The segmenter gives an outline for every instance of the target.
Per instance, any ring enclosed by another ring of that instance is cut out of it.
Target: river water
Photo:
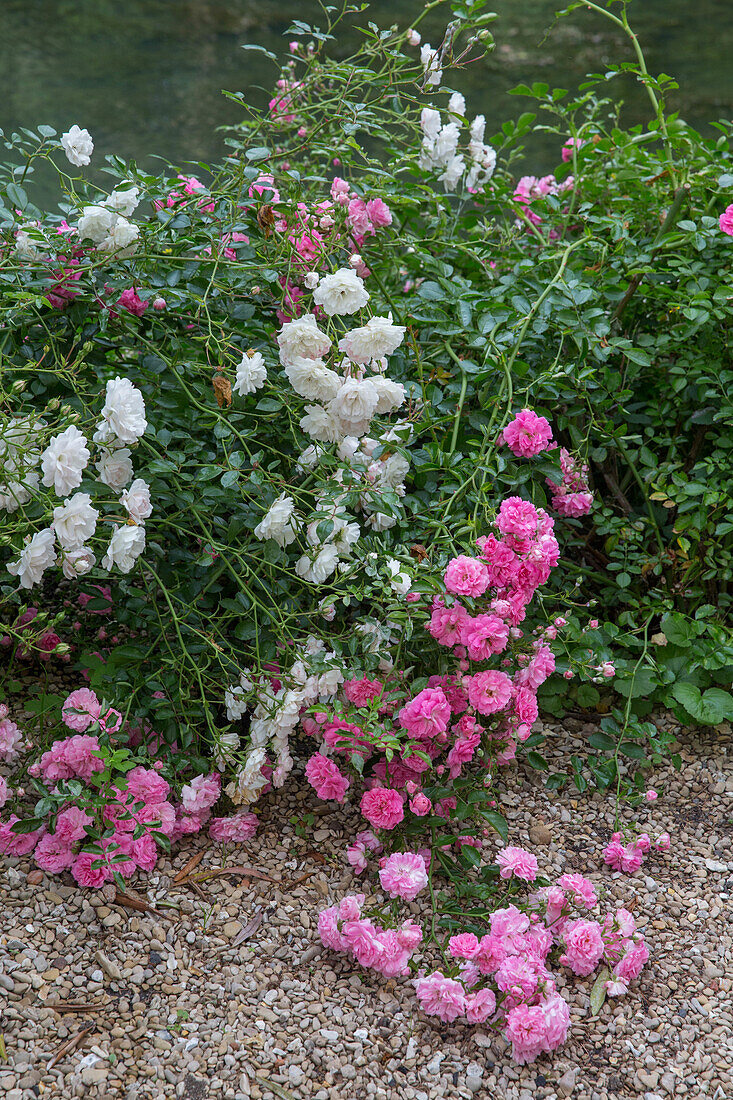
[[[237,107],[219,94],[222,88],[246,93],[250,101],[261,102],[275,77],[275,67],[260,54],[241,50],[242,43],[257,43],[279,54],[284,49],[291,17],[318,23],[320,6],[310,0],[57,0],[0,0],[0,57],[5,89],[0,105],[0,126],[7,130],[46,122],[63,131],[75,122],[91,130],[98,153],[115,153],[151,165],[148,155],[155,152],[178,163],[216,160],[225,149],[215,127],[237,121]],[[506,92],[518,82],[544,81],[571,89],[588,73],[601,71],[610,63],[631,58],[627,41],[605,19],[580,11],[553,27],[553,14],[561,0],[496,0],[496,51],[464,76],[470,114],[481,112],[487,116],[487,134],[496,131],[504,119],[529,106]],[[696,127],[733,114],[733,0],[633,0],[629,16],[644,45],[650,70],[674,75],[681,85],[672,105]],[[407,25],[422,6],[413,0],[376,0],[361,20]],[[629,84],[627,121],[643,120],[648,114],[645,96]],[[448,8],[426,27],[434,42],[439,39]]]

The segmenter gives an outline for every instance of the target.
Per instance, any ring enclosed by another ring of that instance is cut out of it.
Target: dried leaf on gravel
[[[258,907],[249,921],[240,931],[232,941],[231,947],[235,947],[251,938],[261,925],[264,917],[264,908]]]
[[[105,1002],[81,1002],[59,1001],[57,1002],[46,1002],[46,1007],[50,1008],[59,1014],[72,1013],[80,1013],[97,1011],[105,1007]]]
[[[278,883],[282,881],[271,876],[254,868],[242,866],[232,866],[211,869],[192,876],[191,877],[192,881],[197,882],[204,881],[209,878],[230,875],[235,875],[243,877],[259,879],[274,883]]]
[[[282,1100],[297,1100],[294,1094],[285,1089],[281,1086],[265,1078],[255,1075],[255,1081],[273,1093]]]
[[[195,869],[199,864],[203,858],[205,851],[201,850],[194,855],[176,875],[173,879],[173,884],[179,884],[185,880]]]
[[[590,1003],[593,1015],[598,1016],[606,998],[606,983],[609,979],[610,975],[608,969],[604,967],[598,975],[592,987],[590,995]]]

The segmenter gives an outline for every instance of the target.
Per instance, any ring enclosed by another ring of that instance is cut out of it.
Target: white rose
[[[74,123],[69,131],[63,134],[61,138],[61,145],[70,163],[78,167],[89,165],[94,148],[93,140],[88,130],[82,129]]]
[[[429,141],[434,142],[437,138],[441,128],[441,116],[439,111],[426,107],[422,109],[420,123],[424,135]]]
[[[426,42],[421,47],[421,59],[426,79],[427,86],[439,86],[442,80],[442,71],[438,51],[433,49],[430,44]]]
[[[335,570],[339,559],[338,550],[331,542],[322,547],[313,561],[308,555],[303,555],[296,564],[296,573],[304,580],[319,584],[324,582]]]
[[[372,530],[380,532],[389,529],[395,525],[397,521],[397,517],[377,511],[373,512],[366,517],[366,523]]]
[[[126,189],[117,189],[111,193],[109,197],[105,200],[103,205],[117,213],[126,217],[130,217],[139,204],[140,200],[139,195],[139,188],[135,186],[131,186]]]
[[[455,92],[449,97],[448,110],[453,114],[457,114],[461,116],[465,116],[465,97],[459,92]]]
[[[304,279],[304,283],[307,289],[313,290],[317,287],[320,277],[318,273],[313,271],[307,273]]]
[[[285,374],[296,393],[307,399],[326,402],[332,399],[340,388],[341,380],[337,373],[325,366],[321,359],[307,359],[300,356],[294,356],[292,360],[285,368]]]
[[[375,412],[380,415],[386,414],[401,406],[405,399],[405,389],[401,383],[396,383],[387,378],[380,375],[375,375],[370,380],[378,393],[378,401]]]
[[[89,460],[90,455],[85,438],[76,426],[72,425],[63,432],[53,437],[41,457],[41,467],[43,471],[43,485],[49,487],[53,486],[58,496],[67,496],[72,489],[76,488],[81,484],[82,474]]]
[[[463,156],[454,156],[448,163],[443,173],[438,177],[439,181],[443,183],[446,191],[454,191],[465,169],[465,161]]]
[[[40,581],[45,570],[57,562],[54,546],[54,532],[50,527],[34,534],[31,540],[26,544],[21,552],[18,560],[7,565],[8,573],[18,577],[21,588],[30,588]]]
[[[140,234],[140,227],[123,217],[117,216],[114,220],[108,235],[99,245],[100,251],[113,252],[120,258],[130,257],[135,251]]]
[[[145,549],[145,527],[134,525],[126,525],[115,529],[111,539],[106,553],[102,561],[102,566],[109,571],[115,566],[123,573],[129,573],[133,567],[137,559]]]
[[[335,398],[329,403],[327,411],[337,418],[343,429],[342,434],[360,436],[366,432],[379,402],[379,395],[374,382],[370,379],[347,378],[344,382]]]
[[[129,483],[133,475],[133,469],[130,448],[124,447],[112,451],[103,449],[99,459],[95,464],[99,475],[99,480],[114,490],[120,491]]]
[[[338,271],[323,277],[313,295],[315,303],[322,306],[328,316],[353,314],[368,303],[370,296],[364,287],[363,281],[352,269],[343,268]]]
[[[296,464],[296,468],[297,472],[302,473],[309,469],[313,468],[318,464],[323,453],[323,449],[316,444],[309,444],[301,453]]]
[[[299,422],[301,429],[313,438],[321,442],[328,442],[335,443],[340,441],[344,434],[339,419],[332,413],[318,405],[307,405],[306,413]]]
[[[103,422],[98,425],[96,437],[107,431],[124,443],[134,443],[143,435],[147,427],[145,416],[145,406],[142,394],[128,378],[117,377],[106,384],[105,402],[102,412]]]
[[[391,355],[402,342],[406,331],[405,327],[393,325],[391,313],[388,317],[375,316],[370,319],[367,324],[348,333],[340,340],[338,347],[354,363],[363,364]]]
[[[293,499],[285,494],[281,494],[271,506],[266,514],[254,530],[255,537],[262,540],[271,539],[277,542],[280,547],[284,548],[294,541],[297,535],[297,522],[294,518],[295,507]]]
[[[319,329],[314,314],[306,314],[289,322],[285,323],[277,339],[280,350],[280,360],[283,366],[288,365],[297,355],[304,358],[317,359],[327,354],[331,344],[331,339]]]
[[[101,244],[109,234],[116,216],[113,212],[100,205],[91,205],[84,208],[77,226],[79,240],[90,239],[97,245]]]
[[[400,595],[405,595],[410,589],[412,585],[412,581],[408,573],[402,571],[402,565],[397,559],[388,559],[387,563],[387,567],[390,578],[390,585],[394,592]]]
[[[71,580],[75,579],[79,576],[84,575],[92,569],[96,562],[95,556],[89,547],[82,546],[76,549],[63,552],[62,557],[62,570],[65,577]]]
[[[381,463],[381,468],[377,476],[378,483],[385,487],[395,488],[403,483],[409,470],[409,462],[400,453],[393,453],[385,462]]]
[[[134,521],[139,524],[151,515],[153,509],[150,498],[150,487],[143,479],[137,478],[132,483],[129,489],[123,491],[120,498],[120,502]]]
[[[262,387],[267,378],[267,372],[265,362],[261,352],[250,350],[244,353],[236,372],[235,390],[241,396],[245,396]]]
[[[86,541],[93,536],[99,514],[91,505],[91,497],[85,493],[77,493],[53,510],[53,527],[61,547],[66,550],[76,550]]]

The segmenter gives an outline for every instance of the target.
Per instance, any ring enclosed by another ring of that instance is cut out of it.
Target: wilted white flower
[[[89,164],[94,148],[93,140],[88,130],[82,129],[74,123],[69,131],[63,134],[61,138],[61,145],[69,162],[75,166],[81,167]]]
[[[299,425],[304,432],[320,442],[339,442],[345,433],[342,429],[338,416],[318,405],[307,405],[305,415],[299,420]]]
[[[58,496],[67,496],[72,489],[76,488],[81,484],[82,474],[89,460],[90,455],[85,438],[76,426],[71,425],[63,432],[53,437],[41,457],[41,466],[43,473],[43,485],[53,487]]]
[[[266,514],[254,530],[255,536],[261,540],[272,539],[277,542],[280,547],[284,548],[294,541],[297,535],[297,522],[294,517],[295,507],[293,499],[283,493],[274,502]]]
[[[385,462],[380,464],[381,468],[378,477],[379,484],[385,487],[395,488],[403,483],[409,470],[409,462],[400,453],[393,453]]]
[[[22,588],[30,588],[40,581],[45,570],[56,563],[56,555],[54,547],[54,531],[50,528],[46,528],[35,534],[23,548],[17,561],[8,564],[7,569],[10,574],[18,577],[19,583]]]
[[[326,366],[322,359],[307,359],[296,355],[285,368],[285,373],[295,392],[307,399],[327,402],[337,394],[341,384],[341,380],[338,374]]]
[[[388,559],[387,563],[387,568],[390,578],[390,585],[394,592],[400,595],[405,595],[410,589],[412,585],[412,580],[408,573],[404,571],[401,563],[395,559]]]
[[[83,493],[76,493],[53,510],[53,527],[61,547],[66,550],[72,550],[77,549],[94,534],[99,513],[91,505],[91,498],[89,494]]]
[[[120,498],[120,502],[134,521],[140,523],[151,515],[153,510],[150,497],[150,487],[143,479],[137,478],[132,483],[129,489],[123,491]]]
[[[133,469],[130,448],[122,447],[115,450],[102,449],[98,460],[95,465],[99,475],[99,480],[113,489],[118,491],[123,489],[130,481],[133,475]]]
[[[342,268],[336,272],[323,277],[313,295],[314,300],[317,304],[322,306],[328,316],[352,314],[366,305],[370,297],[364,287],[363,280],[352,270],[348,268]]]
[[[391,355],[402,342],[406,330],[404,326],[393,325],[391,312],[387,317],[373,316],[364,326],[351,330],[339,342],[339,350],[345,353],[353,363],[363,364]]]
[[[405,387],[400,383],[396,383],[381,375],[375,375],[370,380],[378,393],[378,401],[375,412],[380,415],[384,415],[401,406],[405,399]]]
[[[143,395],[132,383],[130,379],[117,376],[114,380],[109,380],[106,385],[105,403],[102,412],[103,421],[98,426],[94,437],[96,441],[104,443],[109,442],[111,437],[115,437],[123,443],[134,443],[143,435],[147,427]]]
[[[318,273],[314,271],[306,273],[304,280],[304,283],[307,289],[313,290],[317,287],[320,277]]]
[[[117,189],[112,192],[108,198],[102,204],[117,213],[126,217],[130,217],[140,203],[139,193],[139,188],[135,186],[131,186],[125,189]]]
[[[319,551],[314,559],[307,555],[303,555],[295,565],[296,573],[304,580],[319,584],[323,583],[335,570],[339,560],[338,549],[331,543],[326,543]]]
[[[263,386],[267,378],[267,372],[264,358],[260,352],[250,349],[244,353],[236,371],[235,390],[241,396],[245,396],[256,391]]]
[[[109,571],[115,566],[124,574],[129,573],[132,569],[136,561],[145,549],[145,527],[136,525],[127,525],[115,529],[105,555],[102,560],[102,566]]]
[[[15,239],[15,251],[19,258],[23,260],[31,260],[36,259],[39,255],[39,249],[37,243],[33,240],[25,229],[19,229],[16,234]]]
[[[314,314],[306,314],[302,316],[284,324],[277,338],[280,350],[280,360],[283,366],[287,366],[297,356],[306,358],[317,359],[327,354],[331,344],[331,339],[319,329]]]
[[[343,428],[342,435],[352,435],[359,436],[365,434],[379,402],[379,394],[372,379],[346,378],[338,393],[328,405],[328,411],[337,418]]]
[[[84,207],[77,226],[79,240],[90,239],[97,245],[101,244],[108,236],[116,217],[114,212],[101,205],[92,205]]]
[[[409,28],[406,33],[406,38],[409,44],[413,46],[418,46],[421,42],[421,36],[419,32],[413,28]]]
[[[442,69],[440,65],[440,59],[438,51],[433,49],[430,44],[426,42],[421,46],[421,61],[425,74],[427,86],[439,86],[442,80]]]
[[[240,720],[248,708],[247,698],[253,690],[253,682],[244,671],[240,676],[239,683],[228,687],[225,693],[224,700],[229,721],[235,721]]]
[[[62,571],[65,577],[70,580],[74,580],[78,577],[86,574],[93,568],[96,563],[95,555],[89,547],[83,546],[76,549],[66,551],[62,551]]]
[[[296,464],[296,471],[303,474],[306,470],[314,468],[318,463],[323,452],[323,448],[319,448],[317,444],[309,444],[301,453]]]

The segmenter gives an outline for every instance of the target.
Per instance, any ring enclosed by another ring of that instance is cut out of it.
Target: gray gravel
[[[496,1097],[518,1100],[697,1097],[733,1098],[733,910],[733,762],[729,753],[730,729],[681,735],[683,770],[662,769],[652,778],[661,798],[637,813],[642,827],[672,833],[672,851],[650,857],[634,878],[604,870],[600,857],[613,825],[613,805],[605,796],[548,794],[534,772],[507,768],[504,807],[512,840],[535,850],[543,873],[581,870],[606,890],[606,900],[632,904],[653,958],[627,998],[604,1005],[599,1019],[590,1018],[589,980],[567,977],[573,1020],[570,1041],[555,1056],[522,1068],[511,1065],[503,1041],[474,1027],[433,1024],[418,1012],[410,984],[358,972],[317,945],[316,911],[356,886],[344,862],[344,843],[358,817],[351,808],[331,812],[308,790],[292,790],[263,803],[260,834],[244,848],[230,849],[225,863],[254,867],[280,882],[233,876],[202,881],[197,889],[171,881],[193,854],[205,850],[196,873],[222,865],[222,850],[196,837],[138,886],[160,911],[136,913],[62,878],[39,875],[27,859],[6,860],[0,902],[0,1008],[7,1060],[0,1063],[0,1099],[35,1097],[159,1097],[288,1100],[421,1100]],[[578,748],[588,727],[569,721],[551,737],[553,769]],[[85,1035],[51,1069],[48,1062],[83,1030]],[[53,1008],[61,1001],[81,1006],[68,1013]]]

